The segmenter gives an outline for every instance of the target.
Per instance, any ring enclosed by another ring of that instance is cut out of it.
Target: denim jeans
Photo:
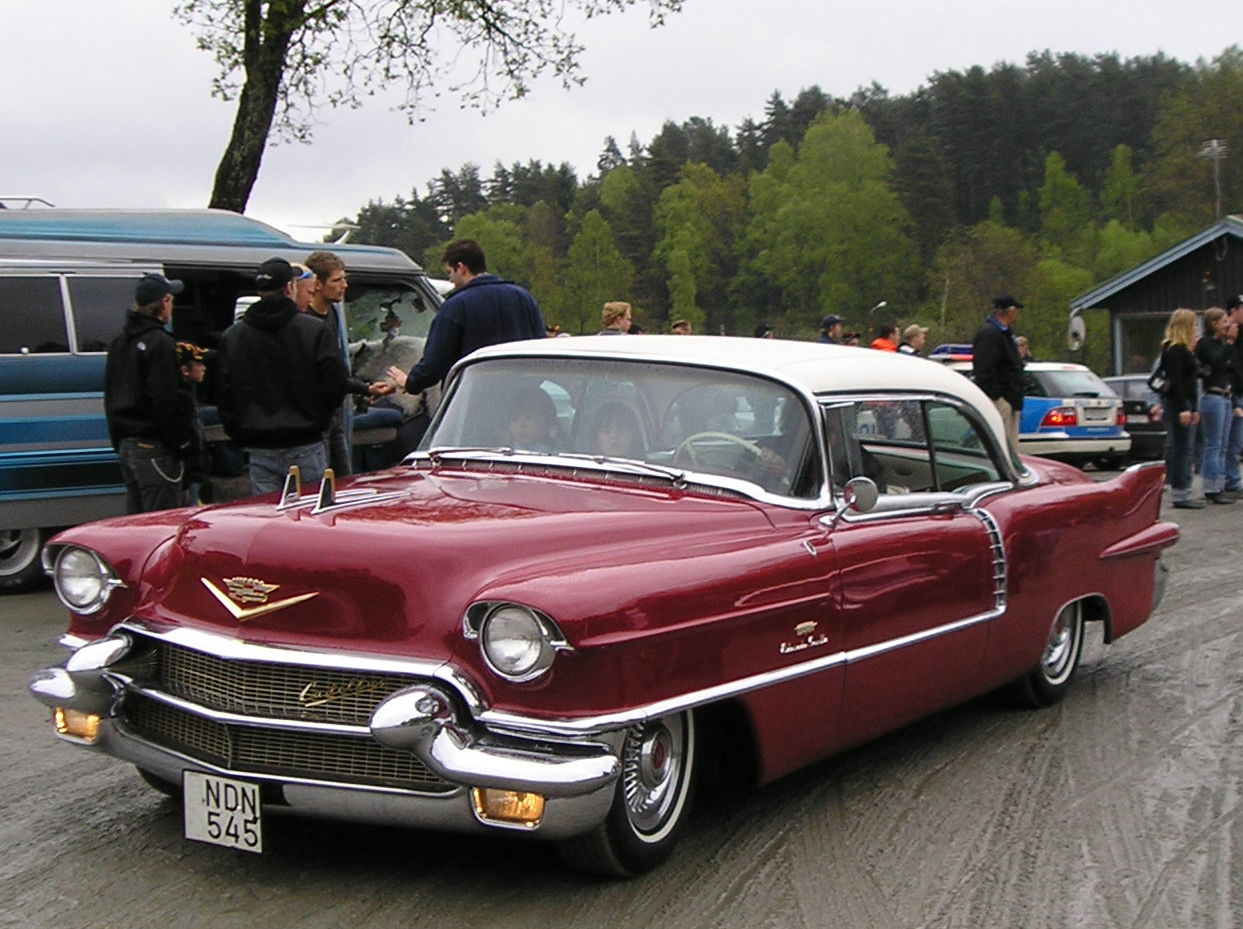
[[[1237,415],[1243,408],[1238,402],[1236,397],[1236,404],[1232,410],[1228,436],[1225,466],[1225,490],[1238,491],[1243,489],[1243,483],[1240,478],[1240,458],[1243,454],[1243,417]]]
[[[1204,434],[1204,446],[1200,469],[1205,493],[1217,493],[1223,490],[1226,476],[1226,452],[1232,416],[1232,404],[1230,398],[1207,392],[1200,399],[1201,422]]]
[[[118,451],[122,477],[126,490],[126,513],[133,514],[179,507],[183,505],[183,491],[184,463],[169,453],[166,446],[158,440],[134,438],[125,438],[120,441]]]
[[[327,458],[323,440],[304,445],[288,448],[273,449],[263,448],[248,448],[248,473],[253,494],[282,490],[290,466],[298,465],[303,486],[321,481],[327,466]]]
[[[1195,426],[1184,426],[1180,424],[1177,413],[1166,407],[1163,416],[1166,428],[1165,460],[1168,480],[1171,488],[1171,498],[1173,502],[1187,501],[1191,497],[1193,445],[1196,430]]]

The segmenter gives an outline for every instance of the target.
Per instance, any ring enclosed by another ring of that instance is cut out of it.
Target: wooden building
[[[1200,311],[1215,306],[1224,306],[1230,296],[1243,294],[1243,216],[1233,215],[1227,217],[1140,265],[1109,280],[1073,300],[1070,305],[1071,330],[1075,328],[1077,316],[1086,309],[1105,309],[1109,312],[1111,345],[1110,371],[1116,374],[1147,372],[1159,352],[1165,326],[1172,310],[1182,307]]]

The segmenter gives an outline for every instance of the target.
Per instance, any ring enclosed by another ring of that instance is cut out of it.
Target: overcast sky
[[[361,111],[323,111],[313,144],[268,148],[247,212],[304,238],[318,237],[310,227],[354,214],[370,200],[407,195],[446,168],[474,161],[487,177],[496,162],[570,162],[582,177],[592,172],[606,136],[615,135],[624,152],[632,131],[646,144],[665,121],[704,117],[732,129],[748,116],[761,119],[765,102],[775,89],[791,101],[802,88],[817,84],[829,95],[844,96],[875,81],[895,95],[911,92],[935,72],[1024,61],[1030,51],[1150,55],[1160,51],[1187,63],[1216,56],[1243,33],[1243,6],[1236,0],[1133,0],[1128,5],[1077,0],[953,0],[945,4],[914,0],[846,4],[829,0],[685,0],[685,9],[656,31],[647,28],[645,4],[580,29],[586,86],[565,92],[553,81],[536,84],[531,95],[487,116],[446,105],[411,127],[379,97]],[[38,195],[61,207],[194,207],[206,205],[215,168],[231,128],[233,107],[209,96],[214,65],[158,0],[0,0],[7,42],[0,63],[5,122],[0,144],[0,195]]]

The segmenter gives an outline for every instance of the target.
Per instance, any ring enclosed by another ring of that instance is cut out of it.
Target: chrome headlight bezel
[[[89,615],[99,611],[108,601],[113,589],[125,586],[110,565],[97,553],[90,549],[74,545],[64,545],[56,551],[50,572],[58,599],[71,611],[83,615]]]
[[[489,669],[503,679],[516,683],[529,682],[542,676],[551,668],[557,652],[571,648],[555,622],[544,613],[521,604],[510,602],[475,603],[467,612],[463,622],[463,630],[467,639],[478,639],[481,656]]]

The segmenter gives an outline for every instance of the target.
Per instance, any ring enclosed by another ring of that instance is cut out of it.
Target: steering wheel
[[[674,462],[685,462],[693,466],[700,466],[702,460],[711,452],[722,453],[719,447],[696,448],[696,442],[725,442],[742,449],[753,457],[742,460],[736,455],[729,461],[715,465],[709,461],[702,461],[707,467],[728,471],[758,483],[768,491],[781,492],[788,490],[792,482],[793,476],[787,463],[781,455],[756,443],[733,434],[709,431],[693,434],[680,443],[674,453]]]
[[[722,432],[706,431],[690,435],[679,444],[675,451],[674,456],[674,461],[685,460],[692,465],[700,465],[702,455],[714,449],[697,449],[697,443],[706,442],[718,443],[722,441],[736,445],[758,458],[762,453],[762,448],[755,443],[730,433]]]

